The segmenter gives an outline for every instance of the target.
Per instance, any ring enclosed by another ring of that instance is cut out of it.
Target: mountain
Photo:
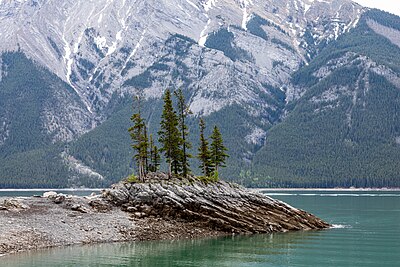
[[[335,186],[342,180],[349,184],[348,173],[355,173],[358,180],[365,180],[365,172],[358,172],[340,167],[341,172],[332,172],[324,176],[325,169],[312,167],[319,165],[315,158],[301,155],[313,149],[304,147],[304,140],[314,140],[313,146],[320,152],[336,138],[320,140],[318,118],[331,126],[343,123],[343,118],[334,114],[334,108],[323,110],[331,115],[321,118],[312,111],[307,125],[299,124],[312,104],[323,106],[325,98],[336,97],[344,90],[333,90],[345,82],[348,89],[357,83],[352,75],[375,77],[367,71],[374,64],[388,75],[376,74],[386,80],[386,76],[397,77],[395,56],[399,37],[395,17],[379,11],[370,11],[348,0],[287,0],[281,1],[263,0],[200,0],[138,1],[112,0],[84,1],[20,0],[16,1],[0,1],[0,34],[4,42],[0,43],[1,58],[0,87],[2,105],[0,115],[0,187],[33,185],[40,186],[103,186],[120,179],[133,171],[132,155],[127,132],[134,94],[144,97],[144,114],[153,133],[157,132],[162,105],[161,96],[166,89],[182,88],[194,114],[189,123],[192,141],[197,144],[198,116],[205,117],[209,129],[215,124],[220,126],[231,156],[223,175],[248,185],[292,185],[297,184],[320,185],[320,179],[330,180],[324,185]],[[360,114],[360,121],[372,114],[381,122],[384,111],[372,105],[368,112]],[[325,161],[320,164],[336,164],[366,155],[354,153],[353,157],[337,157],[337,161]],[[372,172],[369,180],[385,178],[390,174]],[[373,126],[353,124],[351,128],[361,132]],[[378,139],[369,153],[384,150]],[[388,96],[386,104],[395,109],[394,99]],[[340,72],[349,79],[339,80],[335,73]],[[377,166],[386,158],[374,156]],[[372,41],[362,45],[365,33]],[[356,66],[352,57],[357,57],[363,62]],[[381,83],[372,79],[369,83],[372,87]],[[292,166],[309,169],[313,171],[299,171]],[[396,184],[398,180],[391,178],[387,184]],[[192,169],[197,172],[197,163],[193,161]],[[359,161],[360,169],[369,162]],[[336,135],[329,127],[326,134]],[[372,131],[371,135],[377,137],[381,133]],[[334,175],[341,175],[336,184]],[[376,97],[369,100],[377,104]],[[345,151],[343,156],[354,152]]]
[[[1,183],[8,186],[18,186],[21,182],[28,181],[30,185],[37,187],[51,186],[58,185],[62,180],[67,178],[65,166],[56,147],[61,145],[55,141],[64,140],[72,140],[80,132],[89,130],[92,126],[91,117],[86,115],[86,109],[74,91],[64,82],[45,68],[36,66],[21,53],[14,53],[9,52],[1,54],[2,76],[0,83],[0,163]],[[54,141],[54,146],[49,145]],[[58,114],[63,116],[53,116]]]
[[[294,74],[292,80],[293,86],[303,93],[301,97],[287,105],[286,117],[281,124],[274,126],[270,131],[265,145],[257,154],[254,161],[254,174],[267,173],[273,178],[266,181],[264,177],[260,177],[261,184],[270,183],[274,185],[323,187],[346,186],[369,187],[387,187],[399,185],[400,169],[398,165],[400,158],[400,67],[400,38],[400,18],[377,10],[365,12],[357,27],[347,34],[343,35],[334,43],[329,44],[311,63]]]

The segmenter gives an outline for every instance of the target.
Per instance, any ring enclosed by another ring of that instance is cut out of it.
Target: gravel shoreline
[[[152,240],[168,240],[200,238],[237,234],[250,234],[325,229],[332,226],[311,214],[264,195],[227,182],[206,183],[194,177],[183,179],[170,179],[164,173],[154,173],[149,181],[142,183],[133,183],[121,182],[104,191],[99,195],[92,194],[88,197],[83,197],[46,192],[40,197],[20,197],[14,198],[0,197],[0,256],[29,250],[83,244]]]
[[[102,210],[90,205],[94,201],[108,205],[98,196],[89,198],[72,196],[67,196],[63,203],[57,204],[49,198],[24,197],[12,198],[0,197],[0,203],[12,201],[16,206],[5,209],[0,207],[0,256],[24,251],[47,248],[80,244],[104,243],[133,241],[183,239],[226,235],[226,233],[206,227],[201,223],[162,219],[151,216],[142,219],[134,214],[122,211],[119,207],[109,205],[107,210]]]

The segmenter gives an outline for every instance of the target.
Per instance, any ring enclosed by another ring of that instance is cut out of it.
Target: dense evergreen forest
[[[58,155],[60,147],[51,145],[51,137],[43,133],[40,119],[41,115],[41,108],[48,99],[51,94],[52,88],[59,88],[56,90],[64,90],[68,92],[69,88],[56,77],[46,70],[34,65],[20,53],[6,53],[2,55],[2,64],[7,66],[8,75],[1,80],[0,93],[0,116],[8,115],[9,120],[7,128],[8,137],[5,142],[0,147],[0,188],[9,187],[56,187],[67,184],[68,174]]]
[[[384,187],[399,186],[400,172],[400,146],[399,142],[400,130],[400,92],[398,88],[366,63],[373,61],[386,67],[394,73],[399,73],[400,59],[400,49],[383,36],[376,33],[368,26],[368,21],[372,19],[391,27],[398,28],[400,24],[400,17],[373,10],[364,15],[358,27],[328,46],[306,67],[297,72],[293,77],[293,83],[299,86],[309,88],[304,96],[288,106],[289,114],[285,120],[271,129],[264,148],[256,155],[254,163],[246,178],[253,181],[250,185],[259,186],[304,187]],[[314,73],[323,66],[329,66],[330,61],[348,56],[348,64],[340,65],[322,79],[317,78]],[[329,95],[330,99],[323,101],[317,100]]]

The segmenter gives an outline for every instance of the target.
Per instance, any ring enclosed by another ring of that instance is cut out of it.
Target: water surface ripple
[[[293,206],[310,211],[334,225],[333,229],[321,231],[301,232],[281,234],[245,236],[233,236],[215,239],[131,243],[119,244],[104,244],[88,246],[76,246],[25,253],[0,258],[0,266],[34,266],[178,266],[246,266],[252,267],[277,266],[329,266],[336,267],[340,266],[363,267],[373,266],[388,267],[400,266],[400,192],[391,191],[361,192],[291,191],[277,192],[264,192]]]

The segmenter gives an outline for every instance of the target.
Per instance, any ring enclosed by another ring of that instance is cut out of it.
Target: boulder
[[[58,195],[50,196],[49,199],[50,199],[56,204],[60,204],[64,202],[66,198],[66,196],[62,194],[56,194]]]
[[[113,185],[110,189],[104,190],[102,194],[103,198],[104,198],[110,201],[114,204],[119,205],[119,206],[128,202],[129,202],[130,197],[129,184],[122,183],[118,183],[118,184]]]
[[[13,199],[5,199],[1,205],[0,206],[0,210],[16,211],[29,209],[29,206],[23,203],[21,200],[15,198]]]
[[[72,209],[70,210],[77,211],[83,213],[88,213],[87,207],[86,209],[84,206],[83,206],[79,204],[72,204],[70,208]]]
[[[53,191],[48,191],[50,192],[45,192],[43,193],[43,197],[46,198],[52,197],[57,195],[57,193]]]
[[[106,212],[111,210],[112,208],[112,207],[109,202],[104,201],[101,199],[93,199],[88,202],[89,206],[90,206],[97,211],[102,212]]]

